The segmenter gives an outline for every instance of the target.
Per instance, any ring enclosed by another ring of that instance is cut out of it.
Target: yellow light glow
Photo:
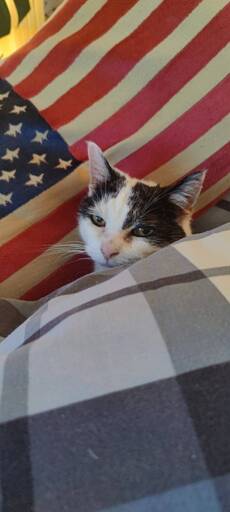
[[[43,0],[30,0],[31,10],[19,24],[17,9],[13,0],[5,0],[11,17],[11,29],[10,34],[0,38],[0,58],[4,58],[8,56],[15,51],[21,46],[23,45],[37,32],[44,22],[45,18],[44,13],[44,9]]]

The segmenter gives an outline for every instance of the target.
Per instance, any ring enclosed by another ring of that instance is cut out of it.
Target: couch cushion
[[[230,499],[229,391],[230,383],[229,305],[230,299],[230,224],[211,232],[194,236],[162,250],[126,269],[109,275],[86,277],[61,290],[46,301],[0,345],[0,429],[2,506],[4,510],[91,512],[185,512],[205,511],[222,512],[229,509]],[[14,302],[14,307],[25,316],[34,306]]]

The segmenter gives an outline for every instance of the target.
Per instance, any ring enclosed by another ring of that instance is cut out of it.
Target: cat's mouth
[[[113,258],[111,258],[102,262],[103,261],[94,261],[95,264],[99,264],[102,267],[106,269],[116,268],[120,267],[121,268],[136,262],[140,258],[134,258],[131,260],[130,261],[126,260],[120,260],[120,261]]]

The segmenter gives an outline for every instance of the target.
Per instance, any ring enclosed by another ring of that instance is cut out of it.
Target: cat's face
[[[169,244],[191,233],[190,222],[192,209],[199,195],[204,180],[205,172],[195,173],[187,177],[174,187],[161,187],[152,182],[148,182],[131,178],[123,173],[111,167],[98,146],[93,143],[88,143],[89,164],[91,180],[87,196],[82,201],[79,213],[79,227],[81,236],[85,244],[85,250],[95,263],[110,267],[130,263],[144,257]]]

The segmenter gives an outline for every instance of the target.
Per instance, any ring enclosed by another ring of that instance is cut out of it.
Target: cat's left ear
[[[191,211],[196,203],[201,191],[206,174],[207,170],[203,171],[195,172],[187,176],[173,187],[169,189],[169,198],[172,203],[178,206],[185,211]]]
[[[102,151],[99,146],[98,146],[93,142],[87,142],[88,156],[89,161],[90,181],[90,190],[97,184],[100,182],[103,182],[109,179],[110,169],[109,164],[105,158]]]

